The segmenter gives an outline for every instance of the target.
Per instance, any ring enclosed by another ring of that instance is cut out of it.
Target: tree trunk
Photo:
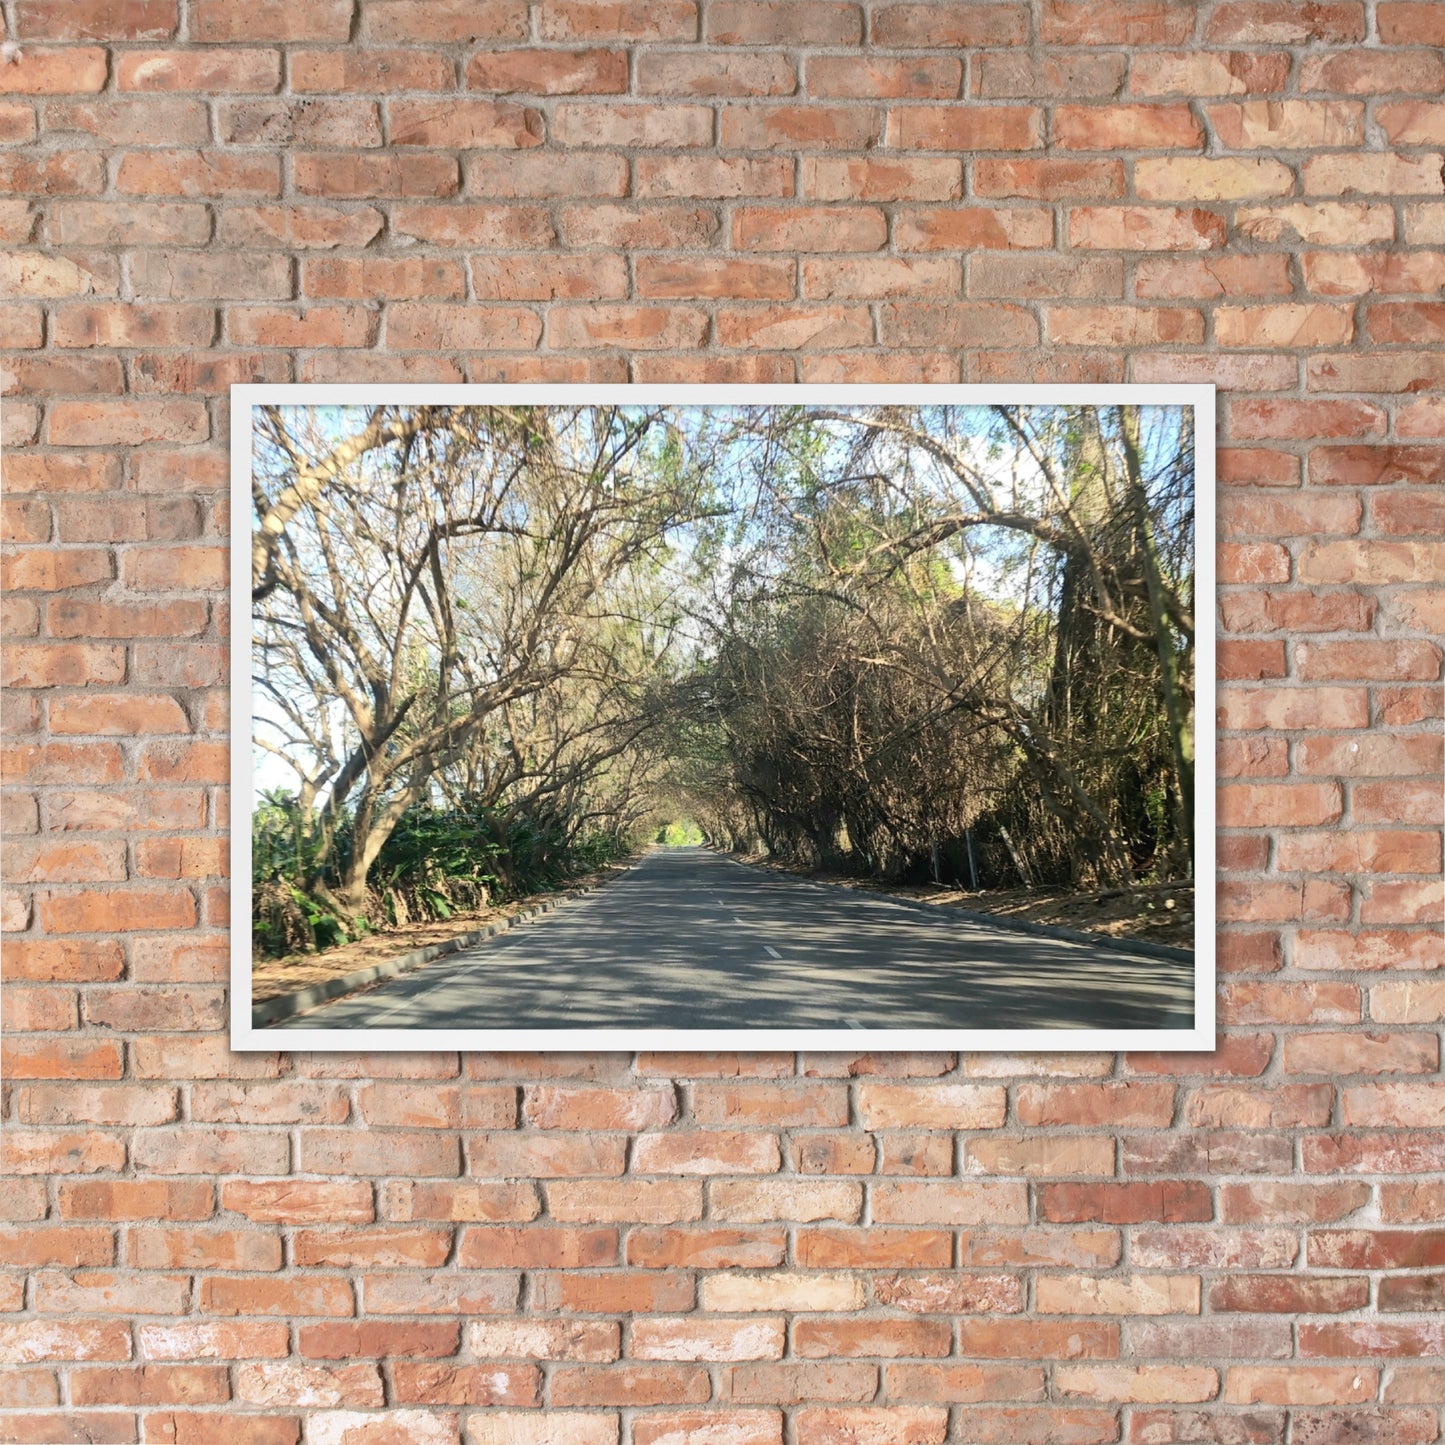
[[[1151,622],[1160,665],[1160,687],[1179,787],[1175,823],[1188,848],[1189,871],[1192,876],[1195,851],[1193,816],[1194,782],[1194,743],[1192,714],[1181,688],[1179,659],[1165,605],[1164,585],[1141,473],[1138,408],[1121,407],[1121,426],[1135,533],[1144,573]]]

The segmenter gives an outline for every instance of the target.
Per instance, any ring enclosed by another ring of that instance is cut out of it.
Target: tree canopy
[[[520,886],[521,859],[534,871],[625,849],[678,815],[695,817],[712,841],[885,878],[947,874],[975,887],[1016,880],[1114,884],[1189,875],[1193,856],[1194,454],[1188,409],[1122,406],[683,406],[263,407],[253,463],[254,737],[271,849],[257,908],[305,907],[343,928],[447,895],[386,862],[427,816],[475,839],[473,889]]]

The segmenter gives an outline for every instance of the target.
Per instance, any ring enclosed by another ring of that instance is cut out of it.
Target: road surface
[[[994,928],[958,918],[945,908],[925,911],[881,897],[743,865],[702,848],[655,849],[622,878],[476,946],[280,1023],[277,1028],[515,1029],[656,1028],[701,1029],[771,1028],[1130,1029],[1188,1028],[1193,1014],[1193,964]]]

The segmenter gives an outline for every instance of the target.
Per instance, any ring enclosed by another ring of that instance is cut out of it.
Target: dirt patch
[[[1193,950],[1194,944],[1194,886],[1192,882],[1137,887],[1129,891],[1080,892],[1042,888],[974,892],[932,885],[883,885],[814,869],[787,866],[763,855],[740,856],[740,861],[856,889],[901,897],[945,907],[954,906],[1037,924],[1068,928],[1114,938],[1140,940]]]
[[[252,958],[252,1003],[257,1003],[305,988],[483,928],[490,923],[505,921],[543,901],[563,896],[556,892],[534,895],[449,920],[412,924],[396,929],[380,931],[318,954],[294,954],[279,958]],[[572,881],[564,892],[597,886],[626,871],[630,863],[621,863]]]

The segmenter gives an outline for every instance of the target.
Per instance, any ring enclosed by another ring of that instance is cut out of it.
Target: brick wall
[[[1441,1079],[1441,673],[1445,336],[1445,4],[1347,0],[1049,0],[919,4],[877,0],[4,0],[11,51],[0,59],[5,470],[5,1171],[0,1183],[0,1439],[378,1445],[382,1442],[789,1445],[1427,1442],[1437,1438],[1445,1331],[1445,1083]],[[226,1039],[226,386],[239,380],[1208,380],[1220,384],[1220,1049],[1210,1056],[232,1056]]]

